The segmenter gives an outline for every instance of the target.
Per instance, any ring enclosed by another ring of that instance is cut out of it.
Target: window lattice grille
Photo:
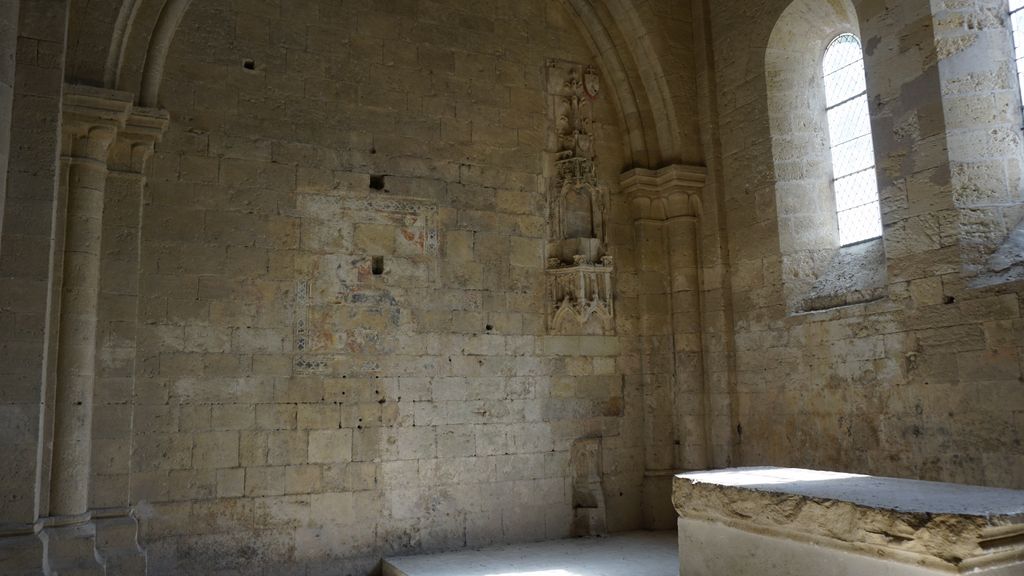
[[[833,40],[826,51],[823,62],[823,68],[838,225],[841,246],[845,246],[882,236],[882,230],[872,137],[868,104],[862,47],[858,38],[851,34],[843,34]],[[1024,0],[1013,0],[1023,6]]]
[[[1024,108],[1024,0],[1009,0],[1010,20],[1015,50],[1014,56],[1019,85],[1021,89],[1021,104]]]

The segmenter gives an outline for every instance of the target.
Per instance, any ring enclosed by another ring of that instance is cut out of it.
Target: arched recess
[[[856,9],[850,0],[827,1],[795,0],[783,12],[771,34],[765,56],[765,67],[774,172],[780,248],[786,297],[790,311],[797,312],[828,308],[876,299],[885,294],[885,254],[882,239],[840,249],[837,224],[823,74],[822,59],[829,43],[839,35],[849,33],[860,36],[860,28]]]
[[[644,117],[644,112],[630,74],[630,68],[617,48],[611,31],[606,26],[592,3],[588,0],[563,0],[564,7],[577,24],[609,81],[623,128],[624,150],[629,152],[628,158],[632,165],[645,165],[650,163],[650,152],[645,127],[651,123],[649,119]]]
[[[653,159],[656,164],[680,163],[699,164],[703,161],[697,133],[695,67],[694,53],[683,50],[674,53],[671,38],[680,46],[692,46],[692,12],[688,6],[677,8],[671,18],[664,18],[655,13],[652,3],[629,0],[606,0],[604,4],[611,18],[621,31],[623,43],[618,46],[620,50],[629,54],[636,65],[636,72],[643,85],[654,126],[652,136],[656,136],[658,157]]]
[[[86,84],[121,90],[136,94],[140,105],[147,107],[157,107],[160,84],[168,50],[179,25],[192,0],[73,0],[69,30],[69,51],[66,78],[68,82]]]
[[[577,23],[609,80],[624,130],[624,147],[630,167],[653,168],[682,160],[697,161],[693,154],[683,152],[687,136],[695,141],[689,148],[696,148],[696,134],[680,125],[676,95],[689,93],[682,79],[686,74],[666,74],[662,64],[669,50],[657,41],[663,34],[649,5],[631,0],[562,0],[564,7]],[[69,29],[72,45],[67,76],[69,81],[107,87],[137,94],[142,106],[157,107],[166,56],[178,27],[192,0],[74,0],[76,4]],[[99,47],[97,39],[108,39],[109,45]]]
[[[689,95],[691,103],[695,96],[695,86],[687,87],[682,80],[686,72],[692,72],[692,62],[684,64],[671,59],[670,49],[661,41],[666,37],[648,3],[639,3],[632,0],[562,0],[567,11],[573,16],[601,66],[612,81],[625,132],[626,148],[632,155],[632,167],[655,168],[678,162],[699,163],[696,117],[691,119],[694,127],[685,127],[686,120],[678,109],[676,95]],[[667,74],[662,60],[669,60],[677,66],[687,68],[675,74]],[[675,34],[691,34],[688,27],[685,31],[673,30]]]

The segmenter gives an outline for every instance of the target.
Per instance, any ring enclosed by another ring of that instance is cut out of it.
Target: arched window
[[[1015,49],[1014,55],[1019,83],[1022,91],[1021,96],[1022,106],[1024,106],[1024,0],[1009,0],[1010,17],[1010,21]]]
[[[845,246],[880,237],[882,233],[878,188],[875,169],[875,159],[868,104],[862,47],[859,39],[854,34],[842,34],[831,42],[824,55],[823,69],[833,173],[833,179],[840,244]],[[1024,4],[1024,0],[1013,0],[1017,3]]]

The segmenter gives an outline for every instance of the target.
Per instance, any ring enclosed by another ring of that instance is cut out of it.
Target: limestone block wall
[[[970,2],[940,2],[933,5],[937,57],[944,96],[944,111],[947,122],[954,200],[958,212],[964,270],[976,285],[989,285],[1021,280],[1020,248],[1024,198],[1021,193],[1022,149],[1020,92],[1016,72],[1011,26],[1006,14],[1008,4],[1000,0]]]
[[[545,150],[550,124],[545,63],[552,58],[591,64],[591,51],[558,3],[535,0],[511,2],[277,2],[213,0],[193,3],[171,47],[160,99],[174,120],[151,161],[142,212],[138,325],[128,345],[118,347],[118,319],[112,311],[103,329],[108,339],[107,382],[119,382],[118,353],[134,355],[135,401],[129,484],[153,574],[295,566],[362,573],[387,554],[568,535],[572,519],[569,450],[574,439],[601,436],[605,503],[610,531],[640,527],[643,444],[632,219],[615,189],[623,164],[617,114],[606,97],[596,103],[601,179],[613,189],[608,241],[616,266],[618,324],[615,336],[546,336],[544,276],[547,217]],[[121,474],[95,480],[94,499],[108,493]],[[112,284],[106,300],[114,312],[120,297]]]
[[[773,27],[790,2],[783,0],[709,3],[716,90],[712,94],[720,127],[721,154],[712,170],[722,173],[735,335],[735,389],[732,422],[738,459],[744,464],[791,465],[1013,487],[1024,486],[1024,465],[1021,366],[1023,334],[1020,284],[1005,283],[985,289],[970,288],[954,190],[965,189],[950,177],[968,168],[953,156],[955,140],[971,137],[980,156],[1006,142],[1020,140],[1020,128],[968,128],[946,103],[951,85],[939,71],[948,19],[923,1],[854,1],[864,44],[885,229],[887,286],[883,300],[809,314],[791,314],[786,310],[778,218],[782,191],[776,188],[769,123],[765,54]],[[948,10],[985,13],[987,22],[1001,18],[993,3],[947,2]],[[1007,150],[996,173],[1019,162],[1018,153]],[[1017,185],[1000,179],[999,189],[1016,195]],[[979,168],[975,182],[991,173]],[[964,34],[979,27],[963,25]]]
[[[6,59],[1,77],[14,82],[9,102],[10,116],[0,112],[10,124],[11,147],[6,170],[0,176],[6,180],[6,196],[2,198],[0,234],[0,381],[0,449],[10,464],[0,469],[0,483],[4,488],[0,504],[0,516],[5,532],[32,534],[32,525],[48,508],[47,495],[37,492],[38,478],[48,478],[45,432],[49,423],[42,418],[42,403],[47,400],[46,389],[54,359],[45,352],[54,334],[48,328],[53,316],[50,274],[55,271],[59,276],[62,232],[53,222],[62,207],[57,191],[61,95],[63,80],[64,31],[66,26],[66,3],[60,2],[22,4],[16,8],[5,2],[2,13],[17,15],[17,25],[4,21],[4,42],[8,33],[16,33],[16,60],[13,67]]]
[[[10,151],[11,107],[13,103],[17,49],[19,0],[7,0],[0,4],[0,58],[0,174],[6,174]],[[0,212],[1,214],[6,188],[6,178],[0,178]]]

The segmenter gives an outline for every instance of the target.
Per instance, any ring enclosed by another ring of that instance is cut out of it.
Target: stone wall
[[[0,4],[0,39],[0,87],[0,174],[6,174],[10,153],[11,110],[14,92],[18,33],[17,32],[19,5],[19,0],[6,0]],[[6,178],[0,178],[0,214],[2,214],[6,188]],[[0,218],[0,227],[2,227],[2,218]]]
[[[617,336],[546,336],[544,266],[547,235],[546,164],[551,121],[546,93],[548,59],[590,63],[592,54],[559,4],[537,0],[510,3],[277,2],[194,2],[170,50],[160,103],[174,119],[151,163],[142,219],[133,449],[129,479],[153,573],[307,565],[314,570],[365,571],[384,554],[566,536],[572,523],[569,448],[578,437],[601,437],[608,529],[639,527],[643,446],[635,345],[635,291],[630,214],[614,189],[623,166],[617,114],[607,97],[597,100],[600,178],[614,190],[609,242],[616,261],[619,291]],[[113,475],[95,477],[94,499],[115,495]],[[117,339],[117,316],[110,315],[105,332]]]
[[[1021,179],[1024,146],[1021,136],[1022,117],[1010,22],[1006,16],[1007,4],[1001,0],[981,0],[973,2],[933,2],[936,44],[948,136],[954,201],[959,217],[963,267],[975,286],[994,285],[1020,280],[1022,276],[1021,247],[1024,212]]]
[[[81,0],[13,3],[0,0],[0,14],[18,16],[17,31],[0,26],[0,119],[11,118],[9,162],[0,194],[0,443],[14,464],[0,471],[0,546],[0,571],[97,568],[139,574],[146,560],[135,540],[135,515],[152,573],[251,572],[369,573],[382,555],[672,525],[668,479],[677,470],[763,463],[1017,487],[1024,485],[1020,223],[1021,120],[1003,0],[651,1],[259,0]],[[858,29],[865,51],[886,236],[861,254],[837,254],[829,225],[832,210],[820,115],[800,115],[818,106],[816,60],[834,32]],[[553,237],[549,187],[566,179],[553,157],[563,150],[589,168],[590,136],[578,140],[556,112],[565,74],[573,69],[589,84],[600,186],[570,190],[572,227],[604,238]],[[614,323],[551,328],[547,267],[571,273],[578,263],[597,279],[614,265]],[[595,255],[581,264],[563,249],[585,244]],[[799,26],[778,25],[787,10]],[[7,153],[0,124],[0,170]],[[2,59],[16,45],[16,67]]]
[[[965,128],[964,119],[949,114],[967,102],[950,92],[954,74],[938,65],[954,28],[965,38],[979,29],[974,11],[984,16],[985,29],[1006,28],[998,2],[945,2],[962,26],[924,2],[855,1],[865,53],[881,191],[888,281],[884,300],[809,314],[792,314],[786,310],[778,217],[785,199],[774,172],[765,53],[774,27],[789,1],[761,0],[752,2],[712,3],[710,15],[721,144],[720,169],[723,175],[736,337],[734,410],[731,423],[737,448],[734,462],[798,466],[1013,487],[1024,486],[1024,466],[1021,364],[1023,333],[1020,285],[1002,283],[986,289],[968,288],[969,256],[954,190],[967,187],[950,176],[967,174],[952,142],[974,137],[977,150],[993,150],[999,142],[1020,140],[1019,128]],[[991,51],[978,50],[956,63],[957,74],[975,64],[979,70],[1008,65],[991,61]],[[1003,151],[999,166],[1018,165],[1020,152]],[[974,170],[971,177],[977,184],[1000,170]],[[993,186],[1010,194],[1018,185],[1001,180]]]
[[[1,83],[13,79],[13,93],[8,94],[10,115],[0,112],[10,124],[11,147],[7,169],[3,174],[6,192],[0,210],[0,347],[0,449],[12,464],[0,469],[0,483],[4,488],[0,504],[0,522],[6,531],[32,533],[32,524],[47,508],[48,494],[40,494],[37,488],[40,478],[47,478],[46,436],[49,423],[43,416],[42,404],[47,400],[46,387],[54,359],[47,351],[54,335],[50,327],[53,312],[51,274],[60,274],[61,229],[55,219],[63,207],[57,193],[61,95],[63,80],[64,30],[66,26],[66,3],[52,2],[13,7],[5,2],[2,13],[17,15],[18,23],[3,23],[4,47],[10,46],[8,33],[16,34],[16,63],[5,62]]]

